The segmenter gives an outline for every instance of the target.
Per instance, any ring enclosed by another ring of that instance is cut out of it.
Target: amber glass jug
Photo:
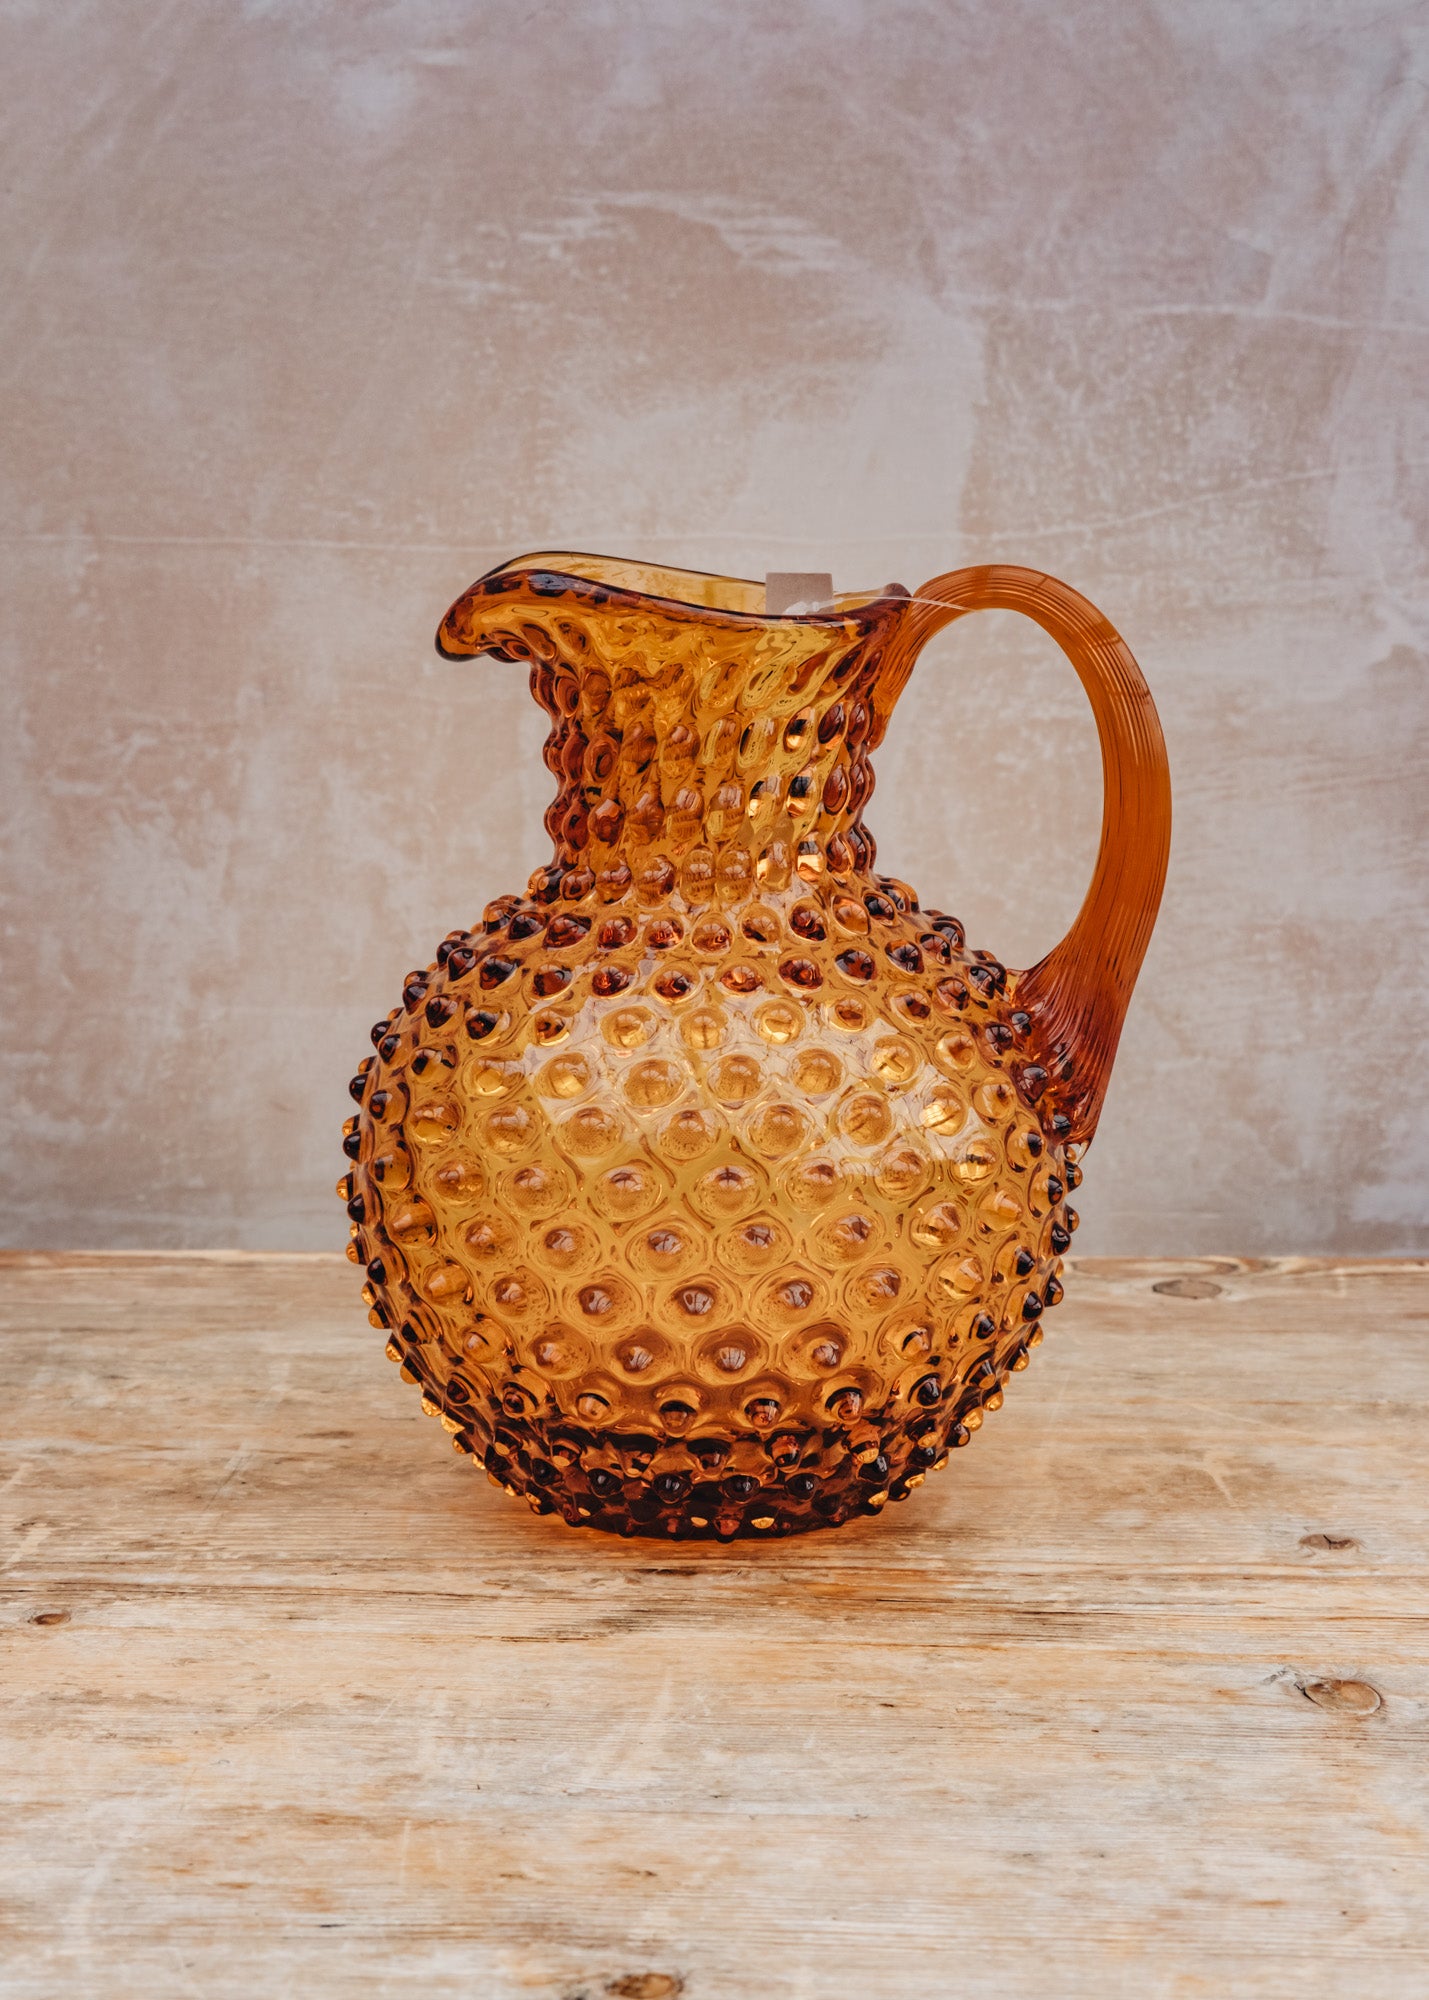
[[[373,1323],[455,1446],[538,1512],[625,1534],[754,1539],[833,1525],[903,1498],[976,1431],[1040,1340],[1078,1217],[1070,1206],[1162,890],[1171,809],[1163,737],[1144,678],[1108,620],[1068,586],[1028,569],[985,566],[775,617],[755,583],[574,554],[539,554],[505,565],[468,589],[440,625],[440,653],[528,663],[534,696],[553,718],[545,756],[560,789],[545,817],[555,852],[522,893],[500,895],[410,977],[353,1080],[343,1195]],[[879,874],[863,811],[874,785],[870,760],[925,641],[953,618],[988,606],[1024,611],[1060,643],[1088,691],[1100,730],[1105,800],[1100,850],[1086,902],[1064,941],[1029,971],[1010,971],[904,883]]]

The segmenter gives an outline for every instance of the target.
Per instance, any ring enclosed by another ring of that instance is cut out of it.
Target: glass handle
[[[1171,819],[1169,772],[1163,734],[1151,694],[1131,651],[1108,620],[1085,598],[1061,581],[1030,569],[994,564],[951,572],[924,584],[909,606],[891,679],[901,687],[919,650],[941,627],[972,610],[1012,609],[1031,617],[1059,644],[1078,674],[1095,714],[1102,756],[1104,796],[1100,843],[1092,880],[1079,913],[1063,940],[1032,968],[1012,976],[1016,1004],[1031,1017],[1035,1063],[1047,1080],[1032,1076],[1025,1084],[1067,1120],[1064,1140],[1086,1142],[1096,1129],[1125,1015],[1157,914],[1168,862]]]

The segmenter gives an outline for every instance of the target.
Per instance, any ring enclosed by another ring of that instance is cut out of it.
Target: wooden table
[[[772,1545],[686,1546],[578,1535],[511,1502],[451,1451],[367,1328],[348,1264],[314,1256],[10,1256],[2,1260],[5,1581],[0,1949],[4,1996],[459,1994],[515,2000],[905,2000],[918,1995],[1426,1995],[1429,1985],[1429,1262],[1081,1262],[1041,1350],[979,1439],[905,1505],[843,1530]]]

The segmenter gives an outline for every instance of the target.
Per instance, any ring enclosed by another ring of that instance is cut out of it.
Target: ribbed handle
[[[906,664],[940,627],[971,611],[993,608],[1021,611],[1047,631],[1067,655],[1087,692],[1096,719],[1103,763],[1104,803],[1099,850],[1091,883],[1079,914],[1064,939],[1035,966],[1015,976],[1016,1003],[1032,1018],[1034,1047],[1049,1079],[1045,1094],[1068,1121],[1067,1140],[1087,1141],[1095,1131],[1125,1015],[1157,914],[1168,862],[1171,819],[1169,773],[1163,734],[1151,695],[1133,655],[1112,625],[1090,602],[1063,582],[1029,569],[993,564],[935,577],[915,594],[904,624]]]

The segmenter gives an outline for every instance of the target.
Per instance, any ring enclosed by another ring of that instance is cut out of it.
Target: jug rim
[[[818,610],[775,613],[764,611],[765,584],[758,580],[588,552],[539,550],[501,561],[466,587],[443,620],[436,641],[438,653],[449,660],[470,657],[469,650],[447,644],[452,612],[478,594],[497,595],[526,586],[539,589],[533,579],[546,576],[603,605],[613,600],[698,619],[714,618],[748,628],[840,627],[851,618],[866,619],[870,611],[897,611],[913,601],[903,585],[886,585],[879,589],[839,593]]]

